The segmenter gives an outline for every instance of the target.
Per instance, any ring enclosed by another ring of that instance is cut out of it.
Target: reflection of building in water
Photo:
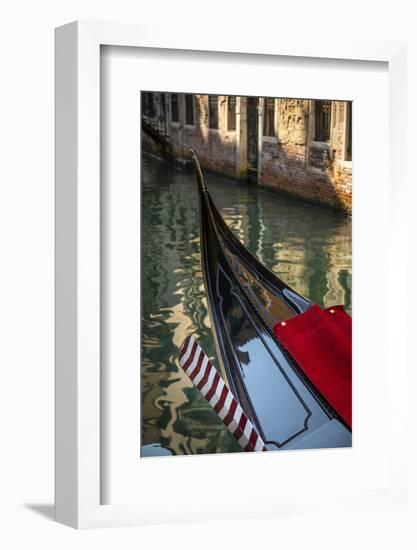
[[[275,273],[291,287],[304,296],[309,296],[308,279],[308,264],[306,264],[306,253],[302,242],[296,242],[287,241],[276,243],[273,247],[275,255],[274,269]]]
[[[297,205],[285,200],[275,201],[263,200],[258,208],[259,216],[249,216],[245,244],[261,258],[264,264],[272,269],[278,276],[299,293],[324,306],[343,304],[350,310],[351,280],[351,226],[340,216],[329,213],[325,217],[316,207],[304,206],[301,221]],[[303,231],[300,223],[309,230]],[[276,220],[276,224],[270,225],[272,220]],[[247,237],[252,234],[252,241]],[[270,223],[264,223],[268,219]]]
[[[196,332],[201,340],[210,335],[210,328],[200,263],[197,212],[195,208],[196,195],[189,196],[188,189],[179,195],[162,186],[155,192],[147,194],[148,187],[145,182],[142,198],[148,208],[142,210],[142,319],[141,342],[142,346],[141,365],[141,408],[142,446],[157,442],[176,454],[193,454],[201,452],[218,452],[230,450],[231,444],[228,432],[179,366],[177,353],[180,345],[188,334]],[[177,191],[182,185],[182,176],[179,172],[175,182]]]
[[[204,95],[144,92],[142,98],[143,146],[147,149],[164,149],[179,159],[188,159],[190,147],[195,150],[203,167],[244,180],[248,180],[303,200],[350,212],[352,191],[351,179],[352,171],[352,102],[340,101]]]
[[[327,307],[337,304],[342,304],[349,312],[351,309],[351,288],[352,284],[351,273],[351,253],[350,234],[343,228],[339,228],[339,233],[336,233],[334,240],[328,243],[325,248],[325,253],[330,260],[329,266],[325,275],[327,283],[327,291],[324,295],[323,300],[324,306]]]

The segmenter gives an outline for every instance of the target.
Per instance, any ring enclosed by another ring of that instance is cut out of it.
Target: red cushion
[[[350,428],[352,427],[352,320],[342,306],[335,306],[322,310],[318,305],[313,305],[304,313],[294,317],[283,323],[279,322],[274,327],[274,333],[312,383]]]

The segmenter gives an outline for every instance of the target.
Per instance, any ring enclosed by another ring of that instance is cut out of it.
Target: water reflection
[[[177,171],[169,164],[144,154],[142,161],[142,261],[141,265],[142,293],[141,373],[142,379],[142,455],[190,454],[240,451],[239,447],[179,366],[177,357],[179,345],[188,334],[195,334],[208,355],[216,362],[200,263],[198,204],[197,187],[192,173]],[[222,215],[242,242],[294,289],[322,306],[343,303],[350,312],[351,304],[351,221],[341,215],[286,199],[250,186],[242,185],[214,176],[207,176],[206,181],[212,196]]]

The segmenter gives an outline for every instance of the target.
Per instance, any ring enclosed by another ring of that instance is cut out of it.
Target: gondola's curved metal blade
[[[272,328],[277,321],[288,319],[305,311],[312,304],[294,291],[267,268],[241,244],[227,226],[210,197],[196,156],[192,152],[200,194],[200,232],[203,275],[217,354],[224,376],[248,417],[252,420],[269,449],[309,448],[322,447],[345,447],[351,445],[351,432],[340,421],[337,414],[311,385],[274,335]]]

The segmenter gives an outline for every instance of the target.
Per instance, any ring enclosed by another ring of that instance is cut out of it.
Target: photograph
[[[317,99],[150,91],[140,91],[141,138],[140,143],[140,316],[140,457],[336,448],[352,446],[352,130],[353,102],[343,98]]]

